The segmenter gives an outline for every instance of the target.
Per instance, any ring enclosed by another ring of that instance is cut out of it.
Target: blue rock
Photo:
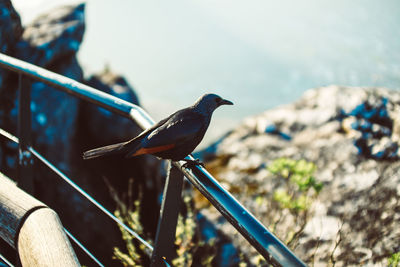
[[[35,64],[40,66],[47,67],[65,56],[71,56],[75,55],[79,48],[83,38],[85,28],[84,15],[84,10],[85,4],[81,4],[77,6],[65,6],[54,10],[39,17],[30,24],[24,31],[21,39],[17,44],[17,56],[21,59]]]
[[[215,266],[222,266],[227,267],[232,266],[236,266],[240,261],[238,249],[233,245],[229,237],[227,237],[220,231],[216,228],[215,224],[221,223],[222,224],[227,221],[221,216],[221,222],[212,222],[205,216],[200,211],[197,215],[197,221],[200,229],[201,239],[207,242],[214,239],[218,242],[215,246],[220,249],[218,249],[216,257],[213,262]]]
[[[283,139],[288,141],[292,139],[292,137],[288,134],[280,131],[275,125],[271,124],[272,125],[268,125],[265,129],[264,132],[267,133],[280,136]]]
[[[88,133],[100,143],[110,143],[114,141],[121,141],[130,139],[142,131],[140,127],[138,126],[131,120],[89,103],[82,103],[82,115],[84,119]],[[114,73],[107,68],[102,73],[91,76],[86,83],[90,86],[97,89],[137,105],[139,105],[139,100],[132,86],[129,85],[125,78]],[[101,131],[101,135],[97,134]]]
[[[13,48],[16,43],[20,37],[22,33],[22,27],[20,17],[14,8],[9,0],[2,0],[0,3],[0,52],[8,54]]]
[[[357,106],[347,114],[342,111],[340,118],[347,116],[354,116],[357,120],[351,124],[351,127],[361,133],[361,137],[356,140],[354,144],[358,149],[359,154],[363,155],[366,157],[378,160],[398,160],[399,158],[397,152],[398,146],[396,141],[392,140],[387,141],[387,139],[382,143],[383,137],[391,137],[392,135],[393,119],[389,116],[388,107],[390,103],[388,99],[384,97],[378,97],[370,96],[365,102]]]
[[[222,245],[221,250],[220,258],[218,266],[223,267],[237,266],[239,264],[240,260],[240,259],[238,256],[238,252],[237,250],[232,243],[227,243]]]
[[[13,56],[15,46],[22,34],[22,27],[20,17],[12,5],[10,0],[2,0],[0,3],[0,53],[2,53]],[[16,89],[5,85],[10,75],[10,72],[0,68],[0,105],[1,109],[0,118],[0,127],[5,125],[9,111],[12,109],[13,98],[14,100]]]

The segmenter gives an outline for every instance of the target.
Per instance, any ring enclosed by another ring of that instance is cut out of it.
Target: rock
[[[14,55],[14,48],[16,43],[19,39],[22,34],[22,27],[20,17],[12,5],[10,0],[0,0],[0,52],[9,55]],[[3,125],[6,123],[7,119],[6,117],[8,113],[12,108],[13,100],[15,96],[15,90],[9,90],[4,84],[8,77],[10,72],[0,67],[0,106],[2,107],[0,111],[0,124]]]
[[[274,125],[269,125],[265,128],[264,132],[269,134],[273,134],[279,136],[284,139],[287,140],[291,140],[291,136],[287,134],[282,132]]]
[[[79,48],[82,41],[85,28],[84,15],[84,10],[85,4],[81,4],[77,6],[66,6],[58,8],[40,16],[29,25],[25,29],[23,33],[22,38],[17,44],[17,57],[21,59],[43,67],[47,67],[63,57],[75,55]]]
[[[279,107],[248,119],[213,146],[214,155],[207,157],[213,160],[206,164],[210,172],[241,202],[260,220],[286,242],[290,242],[290,246],[296,254],[310,265],[325,266],[334,263],[338,266],[357,266],[361,265],[376,266],[387,265],[387,258],[392,254],[399,251],[400,229],[399,179],[400,163],[398,156],[398,127],[400,104],[400,92],[381,88],[363,88],[331,86],[307,91],[302,98],[292,104]],[[319,195],[313,197],[307,213],[294,213],[280,207],[274,199],[274,193],[282,189],[284,184],[267,169],[273,160],[284,157],[298,160],[303,159],[314,163],[317,167],[314,177],[324,185]],[[221,215],[213,209],[202,211],[208,218],[219,222],[219,228],[228,236],[232,236],[234,245],[241,249],[250,259],[259,254],[242,238],[238,238],[235,230],[231,227],[225,227],[221,221]],[[290,141],[283,139],[277,132],[282,132],[291,137]],[[291,241],[291,233],[297,233],[297,239]]]
[[[31,91],[32,130],[33,130],[35,137],[33,138],[35,147],[41,148],[43,153],[54,161],[63,165],[68,165],[68,158],[70,154],[70,149],[76,130],[78,117],[79,99],[66,94],[41,82],[32,82]],[[82,81],[83,73],[81,68],[75,57],[67,57],[64,59],[59,59],[63,62],[58,65],[56,61],[54,67],[50,66],[53,71],[61,74],[78,81]]]
[[[0,53],[8,54],[9,55],[13,55],[14,51],[13,51],[16,43],[19,39],[22,33],[22,27],[20,17],[12,5],[10,0],[1,0],[0,3]],[[0,89],[3,83],[5,73],[3,69],[0,67]]]
[[[84,102],[82,109],[82,115],[87,123],[87,127],[88,133],[100,143],[112,142],[114,140],[127,140],[141,132],[141,129],[130,120],[121,116],[115,114],[103,108]],[[139,105],[139,100],[134,90],[123,77],[115,74],[106,68],[103,72],[97,75],[92,75],[86,83],[90,86],[117,97],[137,105]],[[108,126],[112,123],[113,127]],[[101,135],[98,134],[100,131]]]
[[[305,227],[304,232],[305,235],[312,237],[316,240],[326,241],[335,240],[340,229],[341,225],[341,221],[337,218],[333,216],[314,216],[307,224]]]
[[[31,85],[32,139],[33,147],[39,151],[42,155],[63,172],[70,173],[73,167],[72,154],[78,125],[79,99],[66,94],[41,82],[33,81]],[[61,203],[79,199],[78,193],[65,189],[65,183],[60,180],[55,178],[47,168],[39,167],[36,164],[37,168],[35,175],[36,177],[35,188],[36,196],[49,205],[56,207]],[[56,63],[49,67],[54,71],[79,81],[83,79],[83,73],[75,57],[66,56],[60,59],[62,63]],[[49,185],[52,185],[53,190],[49,190]],[[83,205],[80,201],[76,205]],[[15,114],[15,119],[17,119],[17,111]],[[17,102],[14,109],[18,108]]]
[[[235,266],[241,261],[238,252],[237,248],[234,247],[230,241],[229,237],[225,236],[218,228],[218,221],[210,220],[209,216],[205,215],[204,216],[201,212],[197,214],[197,219],[198,227],[203,240],[206,242],[210,242],[213,239],[218,241],[215,245],[216,249],[215,250],[216,256],[213,262],[214,265],[224,267]],[[204,256],[203,254],[199,256]]]
[[[22,27],[20,17],[14,8],[9,0],[2,0],[0,3],[0,25],[2,25],[0,28],[0,49],[1,53],[7,54],[13,47],[22,34]]]
[[[366,101],[360,104],[348,113],[342,111],[343,129],[348,132],[352,129],[359,133],[354,143],[358,149],[359,153],[365,156],[379,160],[398,160],[398,136],[395,131],[392,131],[394,125],[396,121],[395,117],[398,112],[396,106],[395,102],[379,94],[371,93]]]
[[[17,36],[19,40],[16,44],[15,56],[71,78],[82,82],[83,72],[75,56],[83,37],[84,27],[84,4],[76,6],[67,6],[52,11],[41,16],[29,25],[25,27],[22,36]],[[25,77],[23,86],[31,86],[31,97],[32,125],[34,145],[47,157],[52,159],[55,164],[65,170],[69,168],[70,145],[76,130],[79,100],[43,83],[35,81],[29,81]],[[16,74],[7,81],[8,91],[6,97],[11,98],[14,105],[9,113],[6,108],[4,116],[8,118],[4,123],[5,127],[15,133],[18,113],[18,102],[15,92],[17,85]],[[6,169],[12,169],[12,166],[7,166]]]

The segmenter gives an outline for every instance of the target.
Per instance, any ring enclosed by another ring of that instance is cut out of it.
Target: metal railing
[[[78,98],[88,101],[134,121],[143,129],[151,127],[154,123],[153,119],[140,107],[63,76],[0,53],[0,67],[19,73],[20,105],[19,122],[20,151],[20,160],[22,164],[20,174],[30,177],[29,165],[31,156],[29,135],[25,133],[30,130],[30,109],[29,105],[30,97],[30,91],[22,89],[22,75],[38,80]],[[187,168],[182,167],[184,162],[174,162],[174,165],[210,202],[248,241],[267,261],[275,265],[290,266],[307,266],[293,253],[226,190],[217,181],[205,168],[198,166]],[[176,186],[176,182],[166,182],[165,191],[158,229],[162,228],[162,224],[165,223],[164,217],[173,212],[177,208],[167,204],[169,198],[173,198],[177,191],[167,189]],[[152,255],[159,254],[162,260],[164,256],[157,248],[157,240],[170,240],[170,238],[164,238],[163,235],[171,235],[171,231],[158,231],[156,238],[155,248]],[[176,218],[171,218],[167,220],[176,220]],[[177,180],[169,177],[171,181]],[[25,103],[25,108],[20,104]],[[189,159],[194,159],[190,154]]]
[[[84,253],[88,255],[96,264],[102,267],[104,267],[104,266],[85,246],[77,239],[66,229],[64,227],[64,231],[67,235],[78,247],[82,249]],[[0,128],[0,135],[6,138],[15,143],[19,144],[19,139],[16,137]],[[36,150],[31,147],[28,147],[29,151],[34,155],[40,159],[44,159]],[[6,261],[5,257],[2,261]],[[7,264],[10,262],[6,262]],[[1,259],[1,254],[0,257]]]
[[[10,267],[14,267],[15,266],[2,255],[0,253],[0,259],[5,265]]]

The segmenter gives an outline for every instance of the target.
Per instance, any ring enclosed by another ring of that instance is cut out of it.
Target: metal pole
[[[23,86],[22,74],[20,72],[18,75],[19,106],[18,107],[18,134],[19,138],[18,163],[18,178],[17,182],[19,187],[28,193],[33,194],[34,190],[33,179],[33,158],[29,149],[31,145],[31,110],[30,106],[31,98],[30,86]]]
[[[180,206],[183,181],[183,174],[174,166],[168,160],[168,175],[165,183],[162,203],[160,212],[160,216],[157,228],[154,250],[151,259],[151,267],[165,266],[163,259],[169,262],[174,258],[175,254],[174,246],[177,222]]]

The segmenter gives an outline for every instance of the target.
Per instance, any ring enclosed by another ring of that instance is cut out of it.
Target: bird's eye
[[[217,104],[221,102],[222,100],[222,98],[218,97],[215,99],[215,101]]]

